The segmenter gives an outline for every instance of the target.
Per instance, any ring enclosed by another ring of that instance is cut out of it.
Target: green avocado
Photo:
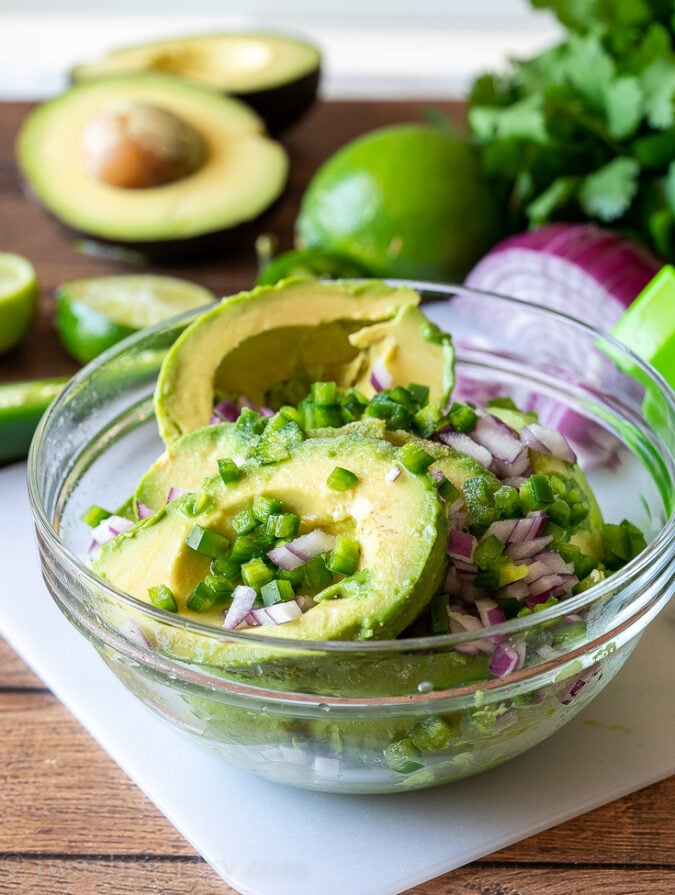
[[[374,370],[384,370],[394,384],[431,383],[431,398],[447,398],[453,384],[454,353],[451,338],[432,325],[417,307],[421,297],[409,287],[394,287],[378,281],[335,282],[331,283],[292,279],[232,296],[197,318],[172,346],[162,367],[155,393],[155,409],[161,436],[168,445],[182,435],[208,424],[217,399],[245,396],[257,405],[276,409],[285,404],[299,402],[314,381],[332,380],[342,387],[356,386],[368,397],[375,393],[371,380]]]
[[[351,434],[328,438],[310,438],[297,445],[286,460],[265,466],[251,460],[241,466],[242,478],[225,486],[219,476],[204,479],[198,494],[202,511],[194,514],[195,494],[180,497],[104,546],[93,567],[97,573],[136,598],[149,602],[148,589],[163,584],[171,588],[181,615],[215,625],[222,624],[223,607],[196,615],[185,605],[195,586],[209,573],[209,559],[187,545],[186,540],[195,524],[233,539],[232,520],[256,495],[280,499],[288,510],[300,516],[300,534],[319,528],[331,535],[342,534],[359,542],[360,556],[357,570],[313,597],[318,603],[297,618],[282,625],[245,630],[291,640],[361,640],[394,638],[416,618],[439,588],[446,571],[447,520],[435,491],[424,476],[412,474],[404,468],[393,483],[386,478],[397,460],[396,448],[388,442]],[[228,654],[203,656],[203,660],[226,666],[239,649],[247,662],[257,653],[252,642],[250,649],[237,644],[209,647]],[[204,648],[179,630],[163,635],[175,639],[170,648],[198,660]],[[337,466],[348,469],[357,476],[357,484],[347,491],[334,491],[326,482]]]
[[[112,50],[99,60],[77,66],[70,71],[71,82],[77,83],[119,75],[137,74],[145,72],[161,72],[181,77],[243,100],[263,118],[270,132],[278,132],[298,120],[314,102],[320,78],[321,56],[317,47],[307,41],[279,34],[251,32],[237,33],[231,32],[163,39]]]
[[[135,500],[154,510],[160,510],[166,503],[170,490],[196,491],[205,477],[216,474],[218,470],[217,461],[222,458],[229,458],[239,465],[247,459],[256,440],[250,433],[233,423],[223,422],[191,432],[180,438],[164,451],[153,465],[141,478],[134,494]]]
[[[96,241],[133,249],[149,257],[185,255],[221,241],[238,227],[259,217],[283,192],[289,170],[285,149],[266,135],[262,120],[243,103],[170,75],[151,73],[87,81],[38,106],[24,121],[16,143],[19,166],[37,200],[69,229]]]

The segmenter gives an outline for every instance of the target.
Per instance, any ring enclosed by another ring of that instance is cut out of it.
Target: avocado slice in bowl
[[[283,625],[250,629],[290,640],[358,640],[395,637],[417,617],[441,584],[446,568],[447,519],[435,492],[423,477],[402,468],[395,482],[387,482],[387,475],[397,463],[397,449],[388,442],[351,434],[331,438],[309,438],[298,444],[284,461],[262,464],[254,460],[241,465],[239,479],[226,485],[218,475],[204,479],[196,498],[194,492],[179,498],[104,546],[94,564],[94,570],[126,593],[147,601],[149,589],[163,584],[171,589],[181,615],[222,626],[222,606],[214,605],[213,612],[191,612],[191,594],[208,572],[213,552],[196,544],[191,533],[195,527],[214,533],[232,544],[241,530],[236,521],[256,497],[282,502],[285,510],[298,515],[301,534],[319,530],[328,538],[342,536],[358,541],[360,556],[355,570],[336,581],[319,580],[319,591],[312,595],[317,604]],[[182,650],[181,637],[187,657],[200,653],[203,660],[225,667],[238,659],[245,664],[256,660],[256,647],[234,643],[214,646],[223,656],[204,656],[190,634],[176,633],[170,645],[173,654]],[[333,489],[328,481],[335,468],[348,468],[358,480],[347,492]]]
[[[321,55],[319,49],[308,41],[276,33],[244,32],[240,33],[221,33],[165,39],[114,49],[98,60],[76,66],[70,71],[71,82],[76,83],[123,74],[135,74],[145,72],[162,72],[185,78],[243,100],[262,117],[271,133],[279,132],[298,120],[314,102],[321,75]]]
[[[133,249],[150,258],[175,257],[218,245],[241,226],[258,218],[284,191],[289,162],[284,149],[265,134],[263,121],[243,103],[170,75],[152,73],[86,82],[37,107],[24,122],[17,139],[17,156],[21,171],[36,198],[52,215],[76,233],[97,241]]]

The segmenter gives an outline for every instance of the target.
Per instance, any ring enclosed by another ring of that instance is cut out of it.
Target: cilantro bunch
[[[473,135],[481,147],[485,169],[501,196],[507,228],[512,231],[538,227],[552,220],[590,220],[625,231],[647,244],[667,260],[675,262],[675,0],[530,0],[535,8],[552,10],[567,31],[561,43],[528,60],[514,61],[505,75],[484,74],[472,85],[468,105],[468,122]]]

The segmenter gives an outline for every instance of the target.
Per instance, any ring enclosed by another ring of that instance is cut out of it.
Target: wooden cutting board
[[[255,235],[268,232],[277,238],[279,251],[292,248],[294,223],[304,189],[320,164],[339,147],[351,139],[374,128],[389,124],[420,120],[429,106],[445,112],[456,122],[462,122],[463,112],[459,102],[417,101],[364,101],[318,102],[305,119],[281,138],[290,156],[290,178],[284,197],[257,224],[253,234],[230,245],[223,244],[222,251],[212,257],[174,265],[134,266],[83,253],[73,238],[31,200],[23,190],[14,156],[14,143],[21,124],[32,106],[25,103],[0,103],[0,251],[12,251],[26,256],[36,267],[41,289],[39,317],[30,335],[21,346],[0,358],[0,381],[12,381],[75,373],[77,367],[60,346],[52,325],[54,289],[61,283],[79,277],[149,271],[185,277],[212,289],[217,295],[227,295],[251,287],[256,276]]]

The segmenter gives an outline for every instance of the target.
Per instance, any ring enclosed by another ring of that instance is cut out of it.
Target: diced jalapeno
[[[348,490],[358,483],[359,480],[357,475],[351,471],[342,467],[336,466],[329,475],[326,482],[329,488],[339,492]]]
[[[193,550],[206,556],[214,558],[226,551],[229,546],[229,542],[227,538],[219,533],[205,528],[200,525],[194,525],[186,538],[186,544]]]
[[[157,586],[149,587],[148,592],[151,603],[158,608],[174,613],[178,612],[178,607],[172,590],[166,585],[162,584]]]

